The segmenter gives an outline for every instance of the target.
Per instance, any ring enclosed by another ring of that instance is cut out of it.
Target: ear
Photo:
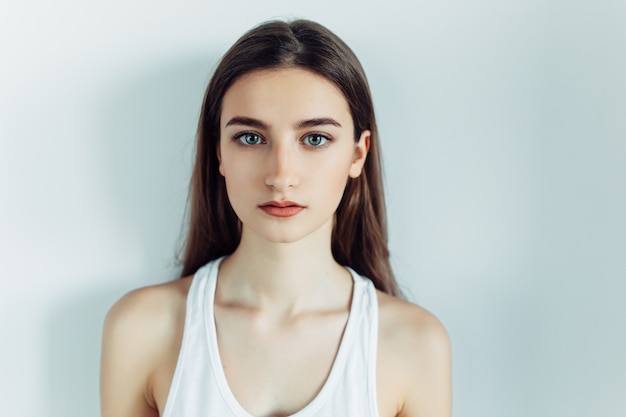
[[[354,158],[350,167],[349,174],[350,178],[356,178],[360,176],[362,172],[365,161],[369,150],[371,133],[369,130],[364,130],[361,134],[355,148]]]
[[[219,173],[223,176],[225,176],[222,164],[221,151],[221,142],[220,140],[217,144],[216,149],[216,154],[218,161],[218,167]]]

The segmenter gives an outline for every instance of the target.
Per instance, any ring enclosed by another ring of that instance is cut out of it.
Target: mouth
[[[303,211],[305,207],[297,203],[290,201],[269,201],[259,205],[259,208],[268,214],[274,217],[280,217],[282,218],[295,216],[296,215]]]

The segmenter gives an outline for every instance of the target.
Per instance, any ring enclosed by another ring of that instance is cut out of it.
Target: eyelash
[[[232,139],[240,145],[244,147],[249,147],[266,143],[263,137],[257,133],[249,132],[243,132],[235,135]],[[324,134],[314,133],[310,133],[302,137],[301,142],[305,142],[309,138],[313,137],[317,138],[322,139],[322,143],[316,146],[304,143],[307,147],[315,149],[319,149],[327,147],[332,138]],[[243,139],[247,137],[253,137],[257,138],[256,143],[245,143]]]

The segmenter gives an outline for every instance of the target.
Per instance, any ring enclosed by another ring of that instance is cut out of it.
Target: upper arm
[[[150,384],[150,377],[158,360],[159,333],[157,325],[155,329],[154,289],[145,288],[131,292],[118,301],[108,312],[104,326],[101,362],[100,389],[102,417],[146,417],[158,415],[151,395]]]
[[[449,337],[443,325],[429,312],[411,303],[379,293],[379,361],[377,369],[379,386],[378,391],[381,416],[418,417],[451,417],[451,358]]]
[[[430,313],[423,311],[420,317],[416,320],[409,332],[410,346],[404,346],[406,362],[408,366],[405,368],[407,385],[405,397],[400,416],[405,417],[451,417],[451,351],[449,337],[443,325]]]

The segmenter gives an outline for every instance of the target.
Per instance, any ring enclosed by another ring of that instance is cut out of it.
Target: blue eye
[[[304,137],[303,142],[307,145],[313,147],[320,147],[326,144],[329,140],[326,136],[318,134],[311,134]]]
[[[252,133],[244,133],[235,137],[236,140],[245,145],[255,145],[263,143],[263,139],[259,135]]]

